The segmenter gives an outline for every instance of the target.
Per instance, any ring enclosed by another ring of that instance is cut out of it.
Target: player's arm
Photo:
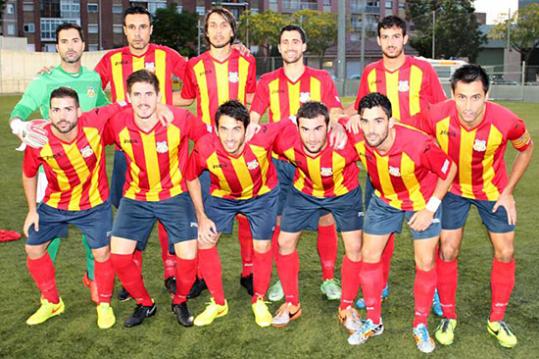
[[[35,225],[35,230],[39,231],[39,216],[37,212],[37,194],[36,196],[37,188],[37,176],[39,164],[35,156],[30,148],[26,148],[23,161],[22,182],[23,188],[28,207],[28,212],[24,222],[23,229],[24,233],[28,238],[28,231],[31,225]]]
[[[95,68],[94,71],[98,73],[101,79],[101,83],[103,91],[107,86],[112,80],[111,72],[109,67],[110,61],[110,57],[106,54],[105,54],[98,63]]]
[[[196,84],[195,75],[192,67],[188,64],[186,67],[184,76],[183,80],[183,84],[181,92],[173,92],[173,105],[175,106],[186,107],[192,104],[196,98]]]
[[[249,113],[250,117],[250,121],[248,126],[247,126],[245,138],[245,142],[247,142],[251,140],[255,134],[259,132],[261,127],[260,124],[260,120],[262,116],[258,112],[252,111]]]
[[[350,117],[351,120],[347,129],[351,131],[355,134],[360,133],[360,116],[358,112],[359,108],[359,103],[362,98],[369,93],[367,78],[367,72],[368,71],[364,70],[361,76],[360,84],[358,90],[354,103],[353,103],[346,107],[344,111],[346,115]]]
[[[42,100],[46,95],[44,92],[44,87],[40,79],[35,79],[30,84],[19,101],[13,109],[10,115],[10,127],[13,134],[15,135],[25,144],[35,148],[39,148],[46,144],[46,138],[42,127],[46,124],[46,121],[34,122],[26,122],[31,114],[38,109]]]
[[[410,219],[408,223],[413,230],[420,231],[426,230],[431,224],[435,213],[438,209],[444,196],[446,195],[457,173],[457,165],[437,146],[432,142],[426,146],[422,155],[421,162],[425,164],[430,170],[438,175],[438,179],[433,193],[423,210],[417,211]]]

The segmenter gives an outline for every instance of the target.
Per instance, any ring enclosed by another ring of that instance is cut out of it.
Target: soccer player
[[[441,245],[437,266],[438,278],[438,289],[443,310],[443,318],[434,335],[441,344],[448,345],[453,342],[457,319],[456,309],[457,261],[463,235],[463,229],[471,205],[476,207],[489,235],[494,251],[491,274],[492,301],[487,327],[488,332],[497,338],[500,345],[510,348],[517,344],[517,338],[504,321],[505,313],[515,282],[514,238],[517,215],[513,192],[531,160],[533,144],[524,122],[513,113],[502,106],[488,101],[489,77],[479,65],[465,65],[455,71],[451,79],[451,84],[453,99],[434,105],[418,122],[418,126],[436,139],[440,146],[458,166],[458,173],[448,194],[442,202],[443,212],[442,222]],[[509,141],[518,152],[508,176],[504,160],[505,150]]]
[[[156,220],[162,222],[168,234],[169,240],[175,249],[176,291],[172,301],[172,309],[181,325],[188,327],[193,325],[193,317],[187,307],[187,296],[195,279],[196,269],[197,225],[193,205],[188,193],[184,177],[187,163],[189,139],[195,140],[207,132],[205,126],[197,126],[194,116],[186,110],[169,107],[175,118],[168,126],[161,125],[158,121],[156,109],[160,99],[160,86],[156,74],[146,70],[138,70],[128,77],[126,87],[131,108],[119,113],[110,120],[109,129],[117,145],[123,150],[127,157],[128,170],[126,174],[127,185],[113,225],[111,244],[111,259],[116,272],[122,284],[137,304],[134,313],[123,323],[127,328],[141,324],[146,318],[154,315],[157,307],[145,288],[140,267],[134,254],[137,249],[143,250]]]
[[[441,215],[440,205],[451,184],[456,173],[456,166],[436,144],[431,137],[411,127],[396,122],[392,115],[392,107],[388,97],[378,93],[372,93],[362,98],[359,105],[362,132],[357,135],[351,135],[353,144],[370,178],[375,190],[374,195],[366,212],[363,234],[362,258],[363,262],[360,274],[360,279],[367,310],[367,319],[358,331],[350,336],[349,343],[355,345],[364,343],[369,337],[382,334],[383,326],[381,315],[381,294],[383,287],[383,265],[381,261],[382,254],[391,233],[400,232],[405,218],[412,233],[416,268],[414,287],[415,306],[413,328],[413,335],[419,350],[426,353],[432,352],[436,347],[428,332],[427,321],[436,285],[435,253],[441,229]]]
[[[22,97],[13,109],[10,115],[10,124],[13,132],[28,146],[40,148],[45,144],[47,136],[32,122],[26,122],[32,113],[39,109],[41,118],[48,119],[49,115],[50,94],[54,89],[65,86],[74,89],[77,93],[82,111],[87,111],[109,103],[106,96],[101,88],[101,81],[97,73],[81,65],[81,59],[85,45],[81,28],[77,25],[65,23],[56,28],[56,48],[60,58],[60,64],[49,71],[40,75],[29,84]],[[91,250],[84,235],[82,239],[86,252],[86,273],[83,280],[90,289],[92,300],[97,303],[98,299],[97,290],[94,279],[94,261]],[[47,180],[42,168],[38,173],[38,184],[36,198],[38,202],[42,201],[47,185]],[[60,243],[60,237],[50,241],[48,251],[52,261],[55,262]],[[36,126],[31,129],[27,126]]]
[[[58,293],[55,280],[55,269],[47,250],[50,241],[60,234],[66,232],[68,223],[76,225],[86,237],[95,259],[95,280],[98,292],[97,323],[100,329],[111,328],[115,322],[115,317],[110,303],[114,280],[114,273],[109,256],[110,231],[112,226],[112,212],[108,199],[109,193],[105,165],[105,154],[104,147],[107,141],[104,131],[106,119],[119,109],[118,105],[112,105],[81,114],[77,93],[73,89],[61,87],[51,92],[50,97],[49,123],[43,127],[48,143],[39,149],[26,147],[23,165],[23,185],[29,209],[24,225],[24,230],[27,237],[26,248],[28,269],[42,296],[41,306],[27,321],[27,325],[36,325],[64,312],[64,304]],[[37,174],[40,164],[44,167],[48,183],[42,203],[36,208],[36,196]]]
[[[128,46],[113,50],[106,53],[94,69],[100,74],[103,88],[110,84],[112,97],[112,101],[120,101],[128,99],[126,91],[127,87],[127,79],[134,71],[145,69],[154,72],[159,81],[160,87],[159,91],[161,95],[160,100],[163,104],[172,104],[172,75],[184,80],[186,61],[181,55],[171,48],[150,43],[150,37],[153,30],[151,14],[144,8],[139,6],[126,8],[123,18],[123,30],[127,40]],[[158,227],[158,235],[161,247],[161,253],[164,270],[163,274],[165,287],[171,294],[175,293],[175,256],[169,253],[167,234],[160,221]],[[114,164],[111,185],[111,203],[118,208],[123,191],[125,180],[126,165],[125,154],[118,150],[114,154]],[[118,296],[122,300],[130,299],[125,291],[121,291]],[[143,259],[138,251],[137,256],[137,263]]]
[[[278,48],[283,60],[283,67],[264,75],[260,78],[251,108],[251,122],[258,123],[267,109],[270,122],[278,122],[284,119],[294,118],[300,106],[307,101],[320,101],[327,106],[333,119],[342,112],[342,107],[333,81],[326,71],[315,69],[305,66],[303,56],[307,47],[306,34],[301,27],[294,25],[287,25],[281,29]],[[308,229],[318,230],[317,244],[322,270],[322,280],[321,291],[331,300],[340,299],[341,293],[340,284],[333,278],[338,246],[338,240],[334,220],[331,215],[323,212],[322,216],[314,215],[310,221]],[[284,159],[275,159],[281,189],[278,210],[278,218],[273,238],[273,253],[276,260],[278,252],[278,246],[277,239],[279,235],[282,210],[293,181],[294,171],[294,166]],[[280,280],[270,287],[268,298],[273,301],[281,300],[284,296]]]
[[[211,128],[215,125],[214,116],[219,105],[229,100],[237,100],[244,104],[251,102],[256,88],[256,63],[253,56],[242,53],[232,45],[237,33],[237,23],[231,12],[223,8],[214,8],[206,14],[204,24],[204,31],[209,50],[197,57],[190,59],[187,66],[185,80],[180,97],[175,101],[175,105],[188,106],[196,99],[198,120]],[[242,261],[242,272],[240,278],[241,285],[245,287],[249,294],[253,296],[253,267],[253,240],[247,220],[243,215],[238,215],[238,232]],[[206,170],[202,175],[203,196],[207,195],[209,183],[209,178]]]
[[[378,31],[377,42],[382,51],[382,59],[367,65],[362,74],[355,103],[346,109],[348,116],[357,115],[360,101],[367,93],[378,92],[387,96],[392,104],[393,118],[404,123],[409,122],[410,118],[425,109],[428,104],[440,102],[446,99],[445,94],[435,71],[429,63],[416,57],[405,55],[404,48],[408,41],[406,22],[399,17],[391,15],[383,18],[378,24],[377,31]],[[384,265],[384,288],[383,295],[385,299],[389,294],[388,280],[394,247],[394,235],[391,235],[382,258]],[[367,180],[365,188],[365,208],[367,208],[373,191],[372,185]],[[436,295],[433,309],[437,315],[442,315]],[[358,307],[364,308],[364,301],[360,298],[357,303]]]
[[[352,146],[348,142],[343,149],[333,149],[328,142],[329,113],[326,106],[319,102],[307,102],[301,106],[297,114],[297,126],[287,127],[278,138],[274,148],[279,155],[284,156],[296,167],[293,187],[290,191],[282,213],[281,228],[278,239],[279,249],[277,261],[277,269],[285,295],[285,302],[278,310],[272,321],[274,327],[284,327],[301,315],[302,309],[299,300],[298,278],[299,270],[299,258],[296,248],[301,232],[306,226],[310,217],[317,214],[322,209],[330,211],[334,217],[343,239],[345,250],[342,267],[342,293],[338,314],[339,318],[348,331],[358,330],[360,324],[357,312],[352,308],[353,302],[359,288],[359,274],[361,263],[361,231],[363,223],[362,200],[358,179],[357,154]]]
[[[211,324],[215,318],[227,315],[228,305],[224,295],[221,273],[221,263],[216,245],[222,232],[231,232],[233,218],[240,213],[246,216],[250,224],[254,239],[253,274],[254,293],[252,297],[252,307],[257,325],[264,327],[271,326],[272,316],[264,300],[271,277],[272,266],[271,239],[277,211],[278,190],[278,180],[276,171],[272,162],[272,148],[275,140],[286,123],[266,125],[250,140],[246,142],[246,130],[249,124],[249,113],[243,104],[234,99],[226,102],[219,107],[215,115],[216,132],[202,137],[196,144],[190,158],[186,177],[189,190],[196,210],[199,227],[198,257],[203,277],[212,296],[211,300],[205,311],[196,317],[194,324],[200,326]],[[210,194],[203,203],[199,176],[205,170],[209,170],[211,179]],[[289,126],[295,127],[290,121]]]

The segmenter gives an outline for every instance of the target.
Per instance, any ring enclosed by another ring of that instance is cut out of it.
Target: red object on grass
[[[21,234],[15,231],[0,229],[0,242],[6,242],[18,240],[21,238]]]

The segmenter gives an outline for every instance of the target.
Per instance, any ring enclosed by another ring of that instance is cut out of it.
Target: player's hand
[[[496,212],[500,206],[505,208],[507,215],[509,225],[516,225],[517,218],[516,205],[513,195],[508,193],[502,192],[500,196],[494,205],[492,210],[492,214]]]
[[[217,241],[217,229],[215,224],[212,220],[207,217],[203,217],[199,222],[198,231],[198,236],[201,243],[208,245],[214,245]]]
[[[37,212],[38,211],[29,211],[26,217],[23,227],[23,231],[26,237],[28,237],[28,232],[30,227],[33,225],[36,232],[40,231],[39,230],[39,216]]]
[[[255,134],[259,132],[261,128],[261,126],[257,123],[250,123],[247,127],[245,137],[245,142],[247,142],[251,140]]]
[[[247,56],[251,54],[250,50],[243,44],[244,43],[239,42],[231,45],[231,48],[235,49],[240,52],[241,55],[243,56]]]
[[[354,134],[358,134],[360,131],[360,118],[359,114],[355,114],[351,116],[350,116],[349,120],[346,125],[346,130],[353,133]]]
[[[338,150],[344,148],[347,142],[348,138],[346,131],[342,125],[338,123],[336,123],[331,126],[331,131],[329,137],[329,143],[333,148]]]
[[[409,227],[417,232],[421,232],[427,229],[431,225],[433,221],[434,213],[424,208],[423,210],[415,212],[412,216],[408,222]]]
[[[53,70],[55,66],[44,66],[38,71],[37,75],[49,74]]]
[[[159,103],[157,106],[156,110],[156,114],[159,121],[163,126],[167,127],[173,122],[174,118],[174,116],[172,112],[168,106],[164,104]]]
[[[17,118],[11,121],[10,126],[12,130],[12,133],[16,135],[24,144],[37,149],[41,148],[48,143],[47,134],[44,127],[49,121],[39,119],[31,121],[23,121]]]

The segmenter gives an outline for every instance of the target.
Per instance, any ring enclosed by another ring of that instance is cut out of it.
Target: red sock
[[[98,291],[99,303],[110,303],[112,295],[114,284],[114,270],[110,258],[103,262],[99,262],[95,259],[95,279]]]
[[[175,264],[176,266],[176,256],[169,253],[169,246],[168,235],[164,227],[161,222],[158,222],[158,236],[160,244],[161,250],[161,254],[163,265],[164,270],[163,275],[165,280],[170,277],[174,277],[176,273]]]
[[[213,247],[209,249],[199,249],[198,252],[199,264],[203,277],[210,292],[216,304],[220,305],[224,305],[225,301],[224,292],[222,281],[222,269],[220,257],[216,247]]]
[[[254,294],[252,298],[253,304],[259,297],[264,298],[268,289],[271,278],[272,270],[272,251],[270,250],[265,253],[261,253],[254,251],[253,272],[253,280]]]
[[[341,270],[342,288],[342,292],[340,305],[339,309],[345,309],[349,306],[352,306],[355,298],[359,290],[360,284],[360,279],[361,261],[356,262],[352,261],[345,255],[343,259]]]
[[[493,263],[491,273],[491,281],[492,299],[490,317],[490,321],[499,321],[504,319],[506,308],[511,296],[515,281],[515,262],[514,258],[511,262],[506,263],[493,259]]]
[[[434,268],[429,271],[423,271],[416,267],[416,271],[414,285],[415,312],[413,325],[414,329],[417,325],[422,324],[427,325],[427,321],[431,308],[434,293],[436,286],[436,269]]]
[[[133,254],[123,255],[113,253],[110,258],[114,269],[123,286],[135,300],[137,304],[141,304],[145,306],[149,306],[153,304],[153,301],[145,288],[141,270],[135,263],[133,259]]]
[[[59,296],[55,280],[55,269],[48,252],[38,259],[31,259],[27,256],[27,267],[34,281],[42,296],[48,301],[55,304],[59,303]]]
[[[394,242],[395,236],[392,232],[390,235],[387,243],[382,254],[381,260],[383,264],[383,281],[384,287],[387,286],[388,282],[391,265],[391,262],[394,251]]]
[[[176,292],[173,299],[173,304],[180,304],[187,301],[187,297],[196,277],[197,265],[196,259],[183,259],[176,256],[176,262],[175,267],[176,271],[175,275],[176,279]]]
[[[136,249],[133,254],[133,255],[132,259],[135,264],[140,270],[142,273],[142,267],[143,261],[142,254],[143,252]]]
[[[279,253],[279,246],[278,239],[280,231],[280,225],[277,225],[276,223],[274,230],[272,238],[272,253],[273,259],[275,262],[276,264]]]
[[[362,263],[360,274],[360,281],[365,302],[367,314],[367,318],[372,320],[376,324],[380,323],[381,317],[381,297],[383,286],[382,279],[383,281],[383,265],[381,261],[376,263]]]
[[[437,288],[443,312],[444,318],[453,319],[457,319],[456,308],[456,295],[458,279],[458,263],[456,259],[452,261],[445,261],[437,255],[436,269],[437,273]]]
[[[338,248],[338,238],[335,223],[328,226],[318,226],[317,247],[322,270],[322,279],[325,280],[334,278],[334,272]]]
[[[297,251],[287,255],[278,254],[277,267],[279,278],[281,282],[285,296],[285,302],[290,303],[293,305],[298,305],[299,301],[299,286],[298,282],[299,270],[299,256]]]
[[[250,226],[248,220],[245,216],[241,215],[237,215],[236,217],[238,224],[238,234],[240,246],[240,250],[242,262],[242,271],[241,276],[244,277],[249,276],[253,271],[253,240],[251,231]]]

